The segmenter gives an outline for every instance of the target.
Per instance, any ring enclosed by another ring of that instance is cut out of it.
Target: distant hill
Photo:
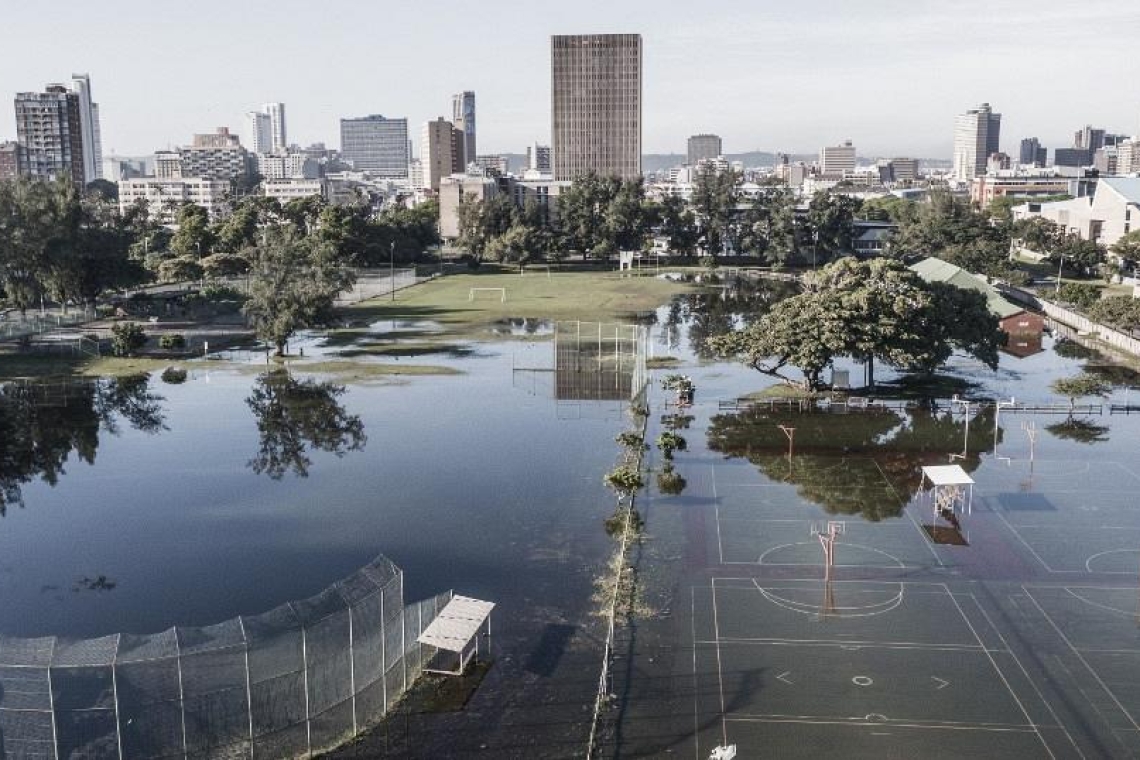
[[[642,172],[651,173],[682,165],[687,159],[686,154],[671,153],[667,154],[642,154]],[[753,151],[743,153],[729,154],[724,157],[730,161],[739,161],[749,168],[775,166],[777,153]],[[526,167],[526,155],[509,153],[504,155],[508,158],[510,171],[519,175]],[[946,160],[919,158],[920,164],[926,168],[948,168],[952,163]],[[793,162],[802,161],[810,164],[818,159],[818,153],[790,154],[789,158]],[[857,157],[860,164],[873,164],[878,158],[876,157]]]

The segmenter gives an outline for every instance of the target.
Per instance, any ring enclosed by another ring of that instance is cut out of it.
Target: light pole
[[[1062,273],[1064,256],[1064,252],[1062,249],[1059,253],[1059,263],[1055,289],[1055,300],[1059,300],[1059,289],[1060,291]]]

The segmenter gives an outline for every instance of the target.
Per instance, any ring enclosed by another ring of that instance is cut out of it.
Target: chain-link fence
[[[646,363],[647,330],[644,326],[575,321],[555,322],[554,347],[555,395],[558,400],[629,400],[635,398],[644,388],[648,379]]]
[[[355,269],[356,279],[354,285],[338,294],[336,301],[338,305],[348,305],[403,289],[426,279],[428,277],[417,277],[416,268],[404,268],[396,269],[379,268],[375,269]]]
[[[175,628],[153,635],[118,634],[86,640],[0,638],[0,758],[63,760],[67,758],[300,758],[334,747],[382,719],[420,673],[433,651],[415,640],[452,596],[451,592],[406,607],[403,603],[402,571],[382,556],[347,579],[306,600],[287,603],[268,612],[199,628]]]

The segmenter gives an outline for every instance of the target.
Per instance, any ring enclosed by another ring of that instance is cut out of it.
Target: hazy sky
[[[549,34],[598,32],[641,33],[644,47],[644,152],[683,152],[687,135],[708,131],[722,135],[726,153],[756,149],[805,153],[850,137],[863,155],[949,157],[954,115],[987,100],[1002,114],[1002,149],[1015,154],[1021,137],[1036,135],[1048,146],[1069,145],[1073,131],[1087,123],[1130,134],[1140,131],[1140,4],[1134,0],[750,0],[719,2],[619,0],[552,2],[346,0],[207,3],[161,0],[59,0],[52,4],[7,0],[0,32],[0,93],[4,98],[88,71],[102,112],[103,152],[140,155],[189,141],[190,135],[224,125],[241,132],[243,113],[271,100],[286,102],[289,141],[339,146],[338,118],[376,113],[407,117],[416,144],[422,121],[449,113],[451,93],[468,88],[477,92],[478,152],[522,152],[529,141],[549,142]],[[0,140],[15,137],[13,108],[0,107]]]

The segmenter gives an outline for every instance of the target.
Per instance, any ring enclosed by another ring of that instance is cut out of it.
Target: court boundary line
[[[895,720],[888,718],[884,720],[869,720],[865,717],[861,718],[813,718],[809,716],[743,716],[729,719],[733,722],[748,723],[789,723],[813,725],[836,725],[856,727],[874,726],[898,728],[909,728],[933,730],[947,730],[1018,733],[1029,735],[1040,735],[1036,726],[1016,724],[974,724],[964,723],[960,724],[926,723],[918,721]],[[1050,729],[1055,727],[1051,726],[1042,726]]]
[[[1128,720],[1135,731],[1140,731],[1140,725],[1132,715],[1123,705],[1115,693],[1104,681],[1100,675],[1086,660],[1079,649],[1074,646],[1071,641],[1033,595],[1031,591],[1023,584],[1021,589],[1050,625],[1065,644],[1092,676],[1121,712]],[[1110,731],[1115,734],[1115,730],[1110,726]]]
[[[1002,682],[1028,722],[1033,726],[1038,738],[1048,755],[1055,760],[1056,756],[1051,749],[1022,702],[1020,698],[1009,683],[1007,679],[990,652],[984,650],[985,645],[971,621],[965,613],[957,599],[944,582],[943,586],[957,610],[975,637],[978,643],[982,647],[993,668],[998,674]]]
[[[998,637],[1009,655],[1022,673],[1026,681],[1030,684],[1040,703],[1044,705],[1055,722],[1056,726],[1044,726],[1048,728],[1060,729],[1081,759],[1086,757],[1064,723],[1060,719],[1055,710],[1051,701],[1046,698],[1032,678],[1022,661],[1012,650],[1006,637],[994,622],[990,615],[980,603],[975,594],[971,592],[968,595],[976,608],[980,611],[990,627]]]
[[[719,509],[719,498],[717,486],[716,471],[716,465],[715,461],[710,461],[709,465],[714,508],[714,518],[716,522],[716,526],[718,549],[718,557],[720,564],[724,564],[724,558],[723,543],[721,533],[721,521]]]
[[[976,646],[951,645],[953,651],[976,652],[983,655],[1002,684],[1015,705],[1027,722],[1022,728],[1019,724],[1003,724],[1019,728],[989,729],[976,727],[964,722],[958,730],[1003,730],[1034,734],[1048,756],[1055,760],[1056,756],[1041,732],[1042,728],[1051,729],[1060,728],[1068,734],[1063,725],[1046,725],[1036,723],[994,657],[995,653],[1009,655],[1025,674],[1024,668],[1017,657],[1008,648],[1001,650],[988,648],[956,596],[945,582],[916,582],[940,591],[928,591],[947,597],[973,637]],[[723,686],[723,664],[721,653],[721,644],[746,644],[753,643],[773,645],[773,641],[750,642],[724,639],[720,636],[716,593],[718,580],[748,580],[759,590],[756,578],[741,579],[723,578],[711,576],[708,586],[713,605],[715,646],[717,665],[717,678],[721,703],[721,715],[722,733],[727,743],[728,722],[795,722],[818,725],[830,724],[849,725],[882,725],[934,729],[946,729],[944,725],[919,722],[893,723],[888,719],[884,721],[863,721],[859,723],[857,718],[836,721],[814,716],[794,717],[778,719],[750,716],[746,713],[732,718],[725,713]],[[694,640],[694,704],[696,712],[699,689],[699,675],[696,670],[696,647],[707,643]],[[835,641],[820,645],[838,648],[849,647],[876,648],[872,645],[863,645],[850,641]],[[948,651],[939,645],[920,645],[898,649],[920,651]],[[839,583],[871,583],[896,585],[904,589],[909,583],[905,582],[871,581],[850,580]],[[811,646],[802,640],[783,639],[785,645]],[[1049,705],[1041,696],[1035,685],[1026,675],[1039,698],[1056,718]],[[981,608],[972,594],[967,594],[976,607]],[[818,580],[803,579],[801,583],[822,583]],[[695,589],[707,587],[694,585],[693,592],[695,617]],[[995,629],[1004,644],[1009,645],[1000,632]],[[985,615],[988,624],[993,627],[991,618]],[[695,619],[692,626],[695,632]]]
[[[922,543],[927,547],[939,565],[944,567],[944,563],[940,556],[935,549],[933,544],[926,533],[915,519],[908,507],[913,498],[903,503],[901,495],[886,475],[878,461],[872,457],[874,463],[884,481],[895,495],[901,506],[901,511],[906,514],[909,521],[918,533]]]
[[[1113,575],[1136,576],[1135,571],[1108,570],[1095,571],[1088,568],[1088,562],[1097,557],[1107,553],[1114,552],[1132,551],[1132,549],[1112,549],[1085,556],[1085,569],[1057,569],[1048,564],[1044,559],[1022,534],[1019,527],[1035,528],[1032,526],[1016,526],[1010,522],[1001,510],[991,510],[1015,537],[1030,553],[1047,573],[1058,575]],[[1049,526],[1041,529],[1052,530],[1116,530],[1111,526]],[[1129,530],[1140,530],[1138,526]]]

